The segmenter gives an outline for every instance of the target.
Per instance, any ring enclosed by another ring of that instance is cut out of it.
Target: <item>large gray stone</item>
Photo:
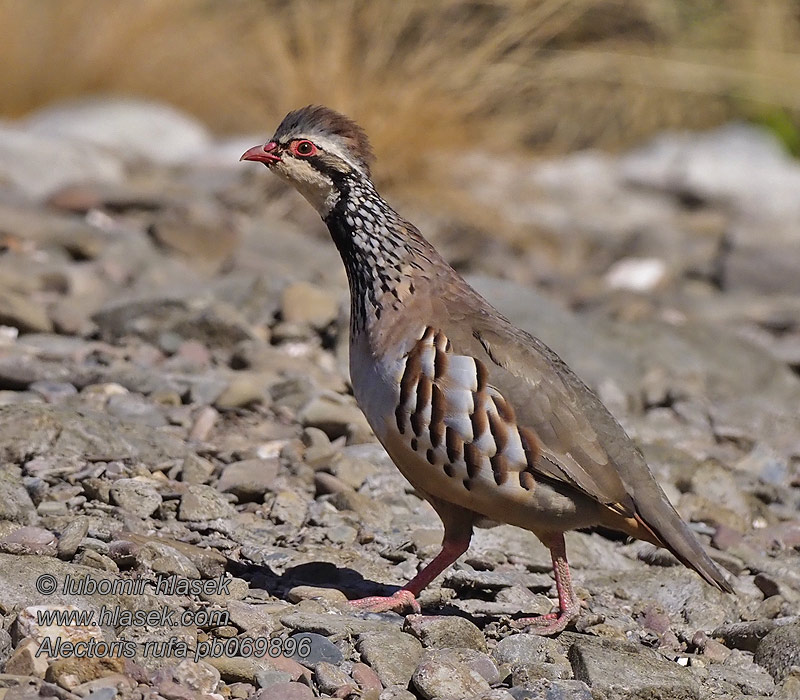
[[[0,182],[9,183],[32,200],[42,200],[63,186],[79,182],[92,181],[119,183],[123,180],[124,172],[121,157],[106,152],[92,144],[61,139],[52,134],[33,133],[6,125],[0,125]]]
[[[210,486],[199,484],[191,484],[187,488],[180,501],[178,516],[183,521],[201,521],[227,517],[235,514],[235,509],[220,492]]]
[[[122,586],[120,577],[112,573],[61,561],[55,557],[30,555],[24,556],[0,553],[0,578],[3,594],[0,600],[0,613],[8,614],[29,606],[42,605],[76,605],[79,609],[92,608],[98,610],[103,606],[109,609],[119,606],[120,610],[160,610],[165,600],[149,593],[151,589],[145,588],[147,592],[139,593],[130,588],[120,588],[118,593],[81,592],[85,589],[74,589],[75,582],[85,577],[96,583],[102,581],[117,582],[116,585]],[[40,593],[37,589],[37,580],[41,588],[55,581],[55,587],[52,593]],[[64,589],[68,575],[73,581],[70,588]]]
[[[27,130],[38,138],[43,136],[78,144],[89,144],[114,152],[128,159],[141,158],[167,164],[174,164],[193,158],[210,146],[211,140],[207,130],[197,121],[165,104],[113,97],[79,99],[54,105],[36,113],[26,121]]]
[[[406,618],[404,630],[410,633],[422,642],[424,646],[431,648],[468,648],[486,652],[486,642],[482,632],[471,622],[465,618],[454,616],[434,616],[412,615]]]
[[[423,653],[422,645],[415,638],[401,632],[370,632],[359,635],[357,647],[365,662],[376,672],[384,686],[400,685],[404,687],[408,685]]]
[[[610,648],[596,643],[576,644],[570,648],[569,657],[576,680],[586,682],[596,693],[605,693],[606,697],[642,700],[700,700],[700,685],[690,672],[674,663],[661,660],[651,653],[636,653],[618,648]]]
[[[33,456],[45,455],[49,458],[86,458],[108,460],[138,459],[146,463],[160,463],[170,458],[184,456],[188,451],[184,443],[166,431],[141,425],[129,425],[119,419],[89,408],[73,406],[68,408],[59,406],[29,403],[22,405],[0,406],[0,461],[20,462],[30,460]]]
[[[36,510],[31,498],[22,481],[19,469],[4,465],[0,470],[0,492],[2,496],[0,500],[0,520],[7,520],[17,522],[26,525],[33,524],[36,520]]]
[[[490,689],[489,685],[481,675],[460,661],[451,649],[427,650],[423,655],[413,675],[413,684],[424,699],[431,700],[461,700],[482,694]]]
[[[125,478],[115,481],[110,488],[110,495],[113,502],[128,512],[143,518],[150,516],[162,502],[162,498],[150,480],[135,478]]]
[[[663,609],[675,626],[687,626],[693,630],[715,628],[731,617],[736,607],[736,598],[708,585],[697,574],[681,566],[672,566],[620,572],[605,572],[585,577],[582,583],[590,590],[613,590],[620,587],[630,591],[641,604],[652,603]]]
[[[509,692],[515,700],[592,700],[593,696],[588,686],[583,681],[569,680],[558,680],[541,679],[518,686],[512,687]]]
[[[768,633],[759,644],[754,657],[755,661],[766,669],[772,676],[776,682],[781,682],[789,673],[793,666],[800,666],[800,622],[795,624],[779,627]]]
[[[511,670],[514,684],[522,684],[541,678],[545,678],[553,680],[572,677],[572,669],[562,646],[555,640],[533,634],[517,634],[506,637],[499,642],[493,651],[493,655],[498,664],[506,664]]]
[[[325,662],[338,666],[344,658],[341,650],[323,635],[310,632],[294,633],[290,638],[297,643],[296,651],[289,657],[311,669],[318,663]]]
[[[252,459],[231,463],[224,468],[216,487],[222,492],[235,494],[240,502],[253,501],[262,501],[264,495],[271,487],[278,473],[280,465],[277,458],[268,459]]]

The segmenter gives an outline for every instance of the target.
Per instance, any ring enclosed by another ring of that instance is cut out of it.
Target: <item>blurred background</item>
[[[113,295],[143,292],[242,269],[280,279],[300,277],[344,291],[344,278],[322,224],[300,198],[257,165],[237,162],[243,150],[266,139],[287,111],[309,103],[323,103],[352,116],[366,128],[378,155],[375,177],[383,194],[427,234],[459,270],[538,289],[574,311],[593,311],[624,320],[696,318],[726,323],[764,345],[795,372],[800,368],[800,340],[793,298],[800,293],[800,90],[800,2],[796,0],[391,0],[144,0],[112,3],[105,0],[0,0],[0,190],[6,203],[4,282],[8,292],[42,302],[39,327],[93,333],[92,315]],[[47,265],[42,241],[55,237],[82,274],[96,264],[85,286],[49,268],[46,276],[22,273],[19,264]],[[34,213],[85,226],[75,239],[42,225],[39,244],[20,223]],[[313,246],[307,269],[291,265],[304,240]],[[117,232],[98,241],[98,229]]]
[[[290,269],[287,274],[342,286],[344,278],[326,241],[324,227],[294,193],[253,164],[237,162],[242,150],[266,139],[286,112],[308,103],[322,103],[350,115],[365,127],[379,156],[374,175],[382,192],[432,238],[456,268],[543,290],[573,310],[594,309],[624,319],[704,317],[741,326],[741,312],[767,296],[751,334],[797,371],[800,361],[791,297],[800,293],[800,165],[800,2],[796,0],[311,0],[144,0],[112,3],[105,0],[0,0],[0,185],[13,219],[4,229],[6,253],[25,252],[33,244],[19,241],[21,210],[77,217],[94,229],[141,231],[147,236],[114,238],[140,246],[138,256],[125,254],[101,275],[117,293],[148,290],[195,275],[199,264],[208,276],[240,268],[265,269],[257,253],[270,250],[283,230],[294,247],[306,235],[315,245],[310,270]],[[63,318],[43,324],[66,330],[91,329],[90,317],[105,295],[85,290],[75,298],[45,298],[45,309],[64,307]],[[7,254],[9,293],[81,289],[76,283],[21,274]],[[68,252],[80,264],[100,255],[73,241]]]
[[[373,0],[146,0],[118,3],[101,0],[0,0],[0,117],[25,118],[53,102],[87,96],[124,96],[164,102],[194,117],[217,136],[250,133],[265,138],[288,110],[313,102],[329,105],[355,118],[367,128],[379,158],[376,176],[381,186],[401,201],[494,231],[508,240],[530,239],[530,226],[521,231],[485,196],[476,208],[473,195],[459,196],[460,156],[481,151],[502,158],[560,154],[588,148],[618,151],[638,145],[664,130],[702,130],[735,120],[762,126],[787,153],[800,154],[800,3],[795,0],[446,0]]]
[[[84,95],[119,94],[162,100],[200,119],[217,133],[267,132],[288,110],[313,101],[330,105],[362,121],[378,148],[383,178],[425,177],[421,165],[435,152],[492,144],[490,148],[554,153],[588,147],[619,148],[634,145],[662,129],[703,129],[737,118],[765,125],[796,155],[800,149],[800,91],[800,4],[795,0],[448,0],[370,0],[146,0],[118,3],[101,0],[1,0],[0,5],[0,114],[8,118],[21,117],[56,100]]]

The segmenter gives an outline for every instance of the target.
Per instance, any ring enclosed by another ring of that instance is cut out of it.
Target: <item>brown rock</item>
[[[421,641],[424,646],[438,649],[451,647],[456,648],[467,648],[485,652],[486,644],[483,634],[475,625],[465,618],[454,616],[435,616],[409,615],[405,621],[403,630],[411,634]]]
[[[338,304],[335,295],[329,291],[305,282],[295,282],[286,287],[283,292],[281,302],[281,311],[284,321],[291,323],[308,324],[317,329],[324,328],[338,317]]]
[[[5,673],[23,676],[35,676],[43,679],[48,668],[48,658],[46,654],[42,654],[37,657],[36,653],[41,644],[32,638],[25,638],[17,647],[6,663],[5,668]]]
[[[370,667],[362,663],[354,663],[352,669],[352,677],[362,690],[375,690],[380,691],[383,687],[379,677]]]
[[[232,493],[237,496],[239,502],[262,501],[265,492],[269,490],[277,476],[280,464],[279,459],[277,457],[268,459],[251,459],[232,463],[225,467],[217,484],[219,490],[226,493]]]
[[[53,326],[44,307],[33,299],[11,291],[0,289],[0,325],[6,325],[16,327],[21,333],[42,332],[52,332]]]
[[[331,588],[323,588],[303,585],[297,586],[289,590],[287,594],[287,599],[296,604],[302,600],[325,600],[331,603],[342,603],[347,600],[346,596],[341,591]]]

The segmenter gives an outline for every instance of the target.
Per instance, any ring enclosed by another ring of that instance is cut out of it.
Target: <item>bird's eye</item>
[[[315,154],[317,150],[315,145],[310,140],[300,140],[293,143],[292,149],[295,154],[300,156],[307,157]]]

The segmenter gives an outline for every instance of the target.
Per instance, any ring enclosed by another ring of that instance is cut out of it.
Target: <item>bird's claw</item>
[[[348,601],[348,605],[358,610],[377,613],[390,611],[401,612],[407,608],[411,608],[414,613],[421,613],[421,608],[414,594],[407,590],[402,589],[390,596],[373,596],[355,600]]]
[[[511,626],[517,629],[527,629],[536,634],[544,636],[549,636],[562,632],[572,620],[579,616],[579,606],[575,606],[556,612],[534,617],[521,618],[511,622]]]

